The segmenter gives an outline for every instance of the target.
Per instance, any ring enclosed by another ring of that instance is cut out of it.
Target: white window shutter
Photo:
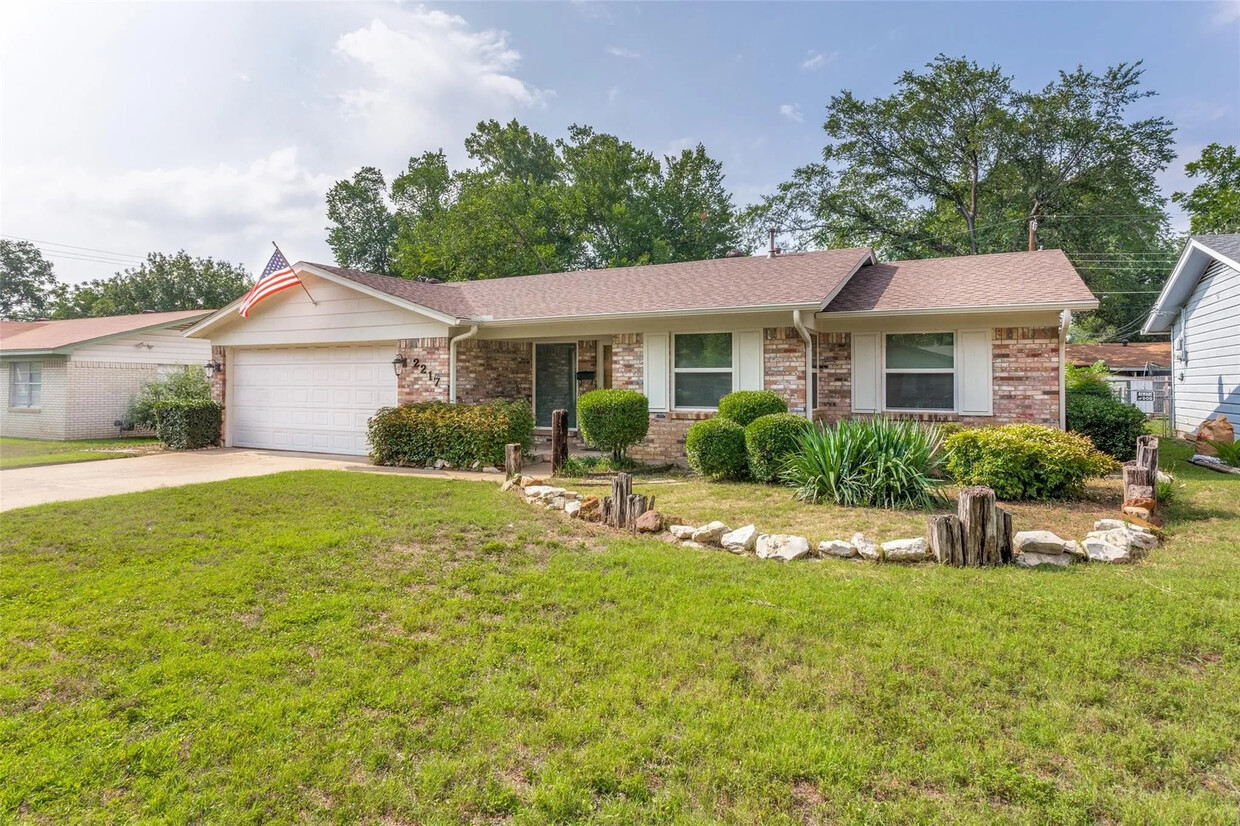
[[[958,379],[958,411],[962,415],[992,416],[992,393],[993,387],[991,345],[992,332],[987,329],[962,331],[958,333],[957,375]]]
[[[653,411],[666,411],[669,407],[669,334],[665,333],[648,334],[644,334],[644,391],[649,401],[649,409]]]
[[[734,334],[735,353],[734,390],[763,390],[762,330],[755,331],[744,331]]]
[[[880,350],[878,333],[852,333],[851,338],[852,366],[852,411],[860,413],[877,413],[880,409],[879,377],[880,373],[879,364]]]

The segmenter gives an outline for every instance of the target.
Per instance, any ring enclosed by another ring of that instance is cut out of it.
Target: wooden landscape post
[[[1014,551],[1013,546],[1013,521],[1010,513],[1001,508],[996,507],[996,530],[998,550],[998,564],[1010,564],[1013,560]]]
[[[551,462],[553,475],[559,473],[568,458],[568,414],[566,409],[557,409],[552,412],[552,434]]]
[[[1137,438],[1136,460],[1123,466],[1123,512],[1139,516],[1144,519],[1148,519],[1156,504],[1158,457],[1158,437],[1151,435],[1143,435]]]
[[[958,500],[958,515],[962,526],[963,536],[964,565],[977,567],[998,565],[1000,559],[995,494],[992,489],[981,485],[960,490]]]
[[[941,564],[959,567],[964,566],[962,525],[959,518],[951,513],[928,517],[928,541],[937,561]]]
[[[505,470],[506,478],[515,478],[521,475],[522,467],[522,445],[517,443],[510,443],[505,446]]]

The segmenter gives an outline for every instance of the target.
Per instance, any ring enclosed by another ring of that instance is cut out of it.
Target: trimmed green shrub
[[[797,451],[801,434],[812,427],[812,423],[800,415],[788,413],[775,413],[762,416],[752,421],[745,429],[745,439],[750,473],[755,480],[766,483],[777,482],[789,457]]]
[[[690,467],[708,479],[729,480],[743,479],[746,475],[748,466],[744,428],[732,420],[718,416],[695,423],[688,431],[686,438],[686,451]]]
[[[126,413],[127,420],[138,427],[153,430],[157,429],[155,406],[161,402],[174,401],[210,400],[210,381],[206,376],[203,367],[187,366],[182,369],[170,373],[155,381],[146,383],[138,394],[131,398]]]
[[[718,412],[719,417],[732,420],[743,427],[747,426],[759,417],[788,411],[787,405],[783,398],[773,391],[759,390],[761,391],[750,390],[746,391],[736,391],[726,395],[719,401]]]
[[[1100,476],[1118,469],[1118,464],[1082,435],[1034,424],[1011,424],[1002,426],[967,429],[947,438],[947,468],[953,479],[961,485],[984,485],[994,489],[998,498],[1008,500],[1064,499],[1079,495],[1087,478]]]
[[[611,451],[613,461],[619,462],[624,458],[626,450],[646,437],[649,425],[649,406],[647,397],[641,393],[633,390],[615,389],[598,389],[581,395],[577,401],[577,422],[580,434],[584,441],[596,449]]]
[[[942,504],[941,480],[937,478],[942,458],[942,442],[937,429],[911,420],[879,418],[840,421],[834,425],[815,427],[802,433],[796,454],[789,459],[783,475],[784,481],[796,489],[796,498],[810,502],[829,502],[850,507],[929,508]]]
[[[211,399],[178,399],[157,402],[154,406],[155,429],[163,446],[172,450],[191,450],[218,444],[222,421],[222,407]]]
[[[1068,430],[1087,436],[1098,449],[1121,461],[1126,461],[1136,458],[1136,439],[1144,433],[1146,415],[1135,406],[1123,402],[1107,390],[1106,395],[1077,391],[1066,393],[1066,422]]]
[[[371,461],[378,465],[425,466],[440,458],[455,467],[467,467],[476,461],[486,465],[503,466],[505,444],[518,442],[526,452],[532,447],[534,423],[530,405],[524,400],[512,401],[497,401],[474,405],[435,402],[382,408],[367,422]]]

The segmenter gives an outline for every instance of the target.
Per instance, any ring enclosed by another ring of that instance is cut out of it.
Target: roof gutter
[[[457,400],[457,346],[458,342],[471,338],[477,334],[479,328],[478,324],[473,324],[468,331],[452,338],[449,343],[449,402],[455,404]]]
[[[813,342],[804,322],[801,310],[793,310],[793,323],[798,332],[805,343],[805,370],[804,374],[805,388],[805,417],[812,423],[814,408],[812,373],[813,369]]]
[[[819,313],[824,319],[841,318],[871,318],[901,316],[947,315],[965,313],[1000,312],[1024,312],[1078,310],[1092,310],[1100,306],[1097,299],[1030,304],[996,305],[961,305],[948,307],[878,310],[832,311]]]

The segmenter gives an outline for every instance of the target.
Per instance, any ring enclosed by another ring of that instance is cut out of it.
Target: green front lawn
[[[1135,567],[1077,566],[1066,571],[970,570],[825,561],[785,565],[615,536],[527,506],[487,484],[315,470],[8,512],[0,525],[0,820],[451,823],[462,822],[830,822],[1225,823],[1240,818],[1240,483],[1187,468],[1172,542]]]
[[[50,464],[58,464],[130,457],[159,449],[159,441],[154,438],[131,438],[55,441],[0,437],[0,469]]]

